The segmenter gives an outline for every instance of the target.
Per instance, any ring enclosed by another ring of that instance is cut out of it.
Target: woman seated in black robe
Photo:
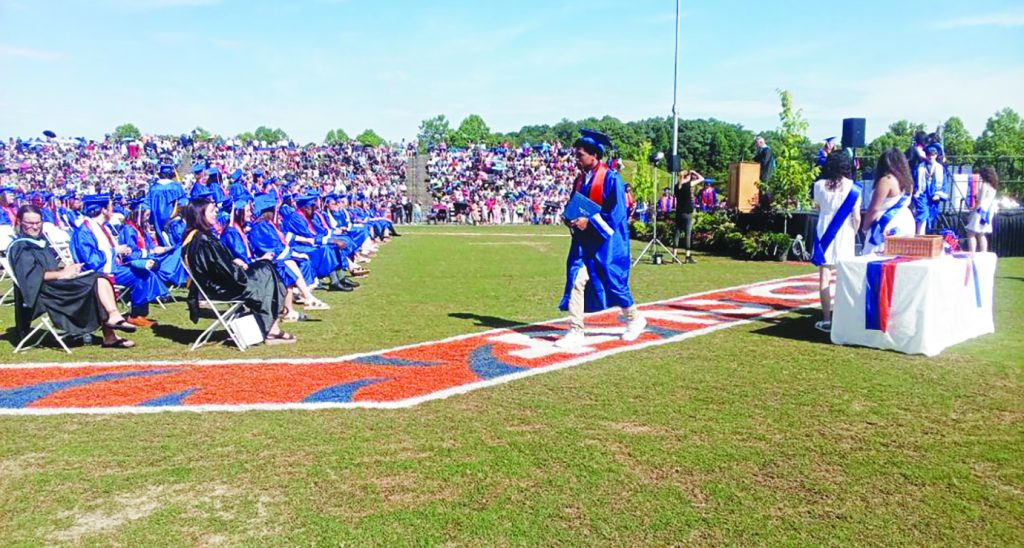
[[[134,342],[115,336],[114,329],[133,333],[137,328],[128,323],[117,309],[113,286],[108,278],[94,272],[82,273],[80,264],[69,264],[60,268],[56,252],[42,235],[42,213],[35,205],[24,205],[17,211],[18,238],[8,246],[7,254],[18,288],[16,295],[16,329],[19,339],[27,335],[33,320],[46,312],[57,329],[71,336],[80,336],[92,333],[99,329],[103,331],[103,348],[132,348]]]
[[[267,344],[293,343],[296,339],[293,335],[283,332],[280,328],[278,320],[284,310],[285,289],[277,274],[274,264],[266,260],[258,260],[244,267],[238,265],[229,249],[223,245],[213,231],[216,222],[217,205],[208,194],[199,194],[183,209],[186,227],[182,250],[183,261],[194,279],[190,284],[187,301],[191,319],[195,324],[199,318],[199,294],[194,282],[199,282],[208,297],[215,300],[243,300],[247,309],[254,315]]]

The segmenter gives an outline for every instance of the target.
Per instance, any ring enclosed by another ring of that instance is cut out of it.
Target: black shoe
[[[686,264],[696,264],[696,261],[691,257],[693,256],[686,256],[684,262]]]
[[[353,291],[353,287],[347,286],[339,283],[337,284],[331,284],[328,289],[330,291],[336,291],[349,292]]]
[[[341,279],[340,284],[348,286],[352,288],[356,288],[360,287],[360,283],[356,282],[350,278],[346,277],[345,277]]]

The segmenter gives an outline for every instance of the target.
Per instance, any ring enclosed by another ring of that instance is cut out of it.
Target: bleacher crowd
[[[429,153],[428,176],[428,189],[433,198],[433,204],[427,215],[427,221],[478,224],[550,224],[558,222],[558,213],[571,192],[573,182],[578,172],[570,147],[562,147],[558,142],[520,147],[501,146],[488,148],[480,145],[459,149],[442,146],[432,148]]]

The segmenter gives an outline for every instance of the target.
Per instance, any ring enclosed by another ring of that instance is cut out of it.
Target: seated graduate
[[[337,243],[324,242],[323,238],[318,238],[311,222],[312,204],[316,199],[316,195],[302,195],[295,198],[297,209],[290,214],[283,218],[282,228],[291,247],[295,251],[305,254],[309,259],[318,277],[330,277],[329,291],[352,291],[354,286],[349,279],[346,283],[338,272],[348,265],[342,263],[346,259],[337,252],[339,248]]]
[[[73,259],[83,264],[83,268],[113,277],[114,283],[130,289],[131,310],[127,321],[138,327],[151,327],[157,323],[147,318],[149,311],[149,303],[168,294],[166,286],[153,271],[157,265],[155,260],[142,258],[130,261],[131,248],[119,244],[106,224],[110,211],[110,195],[88,195],[83,197],[83,207],[84,217],[81,224],[72,233],[70,247]]]
[[[269,253],[274,256],[274,262],[280,276],[287,286],[292,277],[301,277],[309,288],[314,288],[318,283],[317,277],[307,256],[293,250],[290,246],[284,233],[275,225],[273,220],[277,209],[277,198],[271,194],[260,194],[255,197],[253,203],[253,214],[257,216],[251,221],[248,232],[248,241],[253,255],[258,256]],[[296,274],[292,265],[297,266],[299,270]]]
[[[18,287],[16,294],[16,328],[19,338],[28,334],[32,320],[47,312],[56,328],[72,336],[82,336],[102,328],[104,348],[132,348],[136,343],[116,336],[114,329],[133,333],[137,328],[129,323],[117,309],[113,286],[108,278],[95,272],[83,272],[81,263],[59,266],[56,252],[42,235],[42,214],[36,206],[28,205],[21,207],[17,213],[18,238],[10,245],[7,252]]]
[[[312,203],[311,217],[312,225],[318,239],[336,246],[338,254],[344,258],[342,262],[353,276],[361,276],[366,275],[370,272],[358,264],[369,259],[360,255],[356,241],[342,231],[332,228],[328,216],[323,210],[319,198]],[[349,280],[348,283],[358,287],[358,283]]]
[[[235,264],[244,269],[257,260],[268,260],[274,262],[281,280],[287,289],[297,289],[301,294],[306,310],[328,310],[330,306],[316,298],[302,276],[302,271],[295,261],[290,259],[279,261],[283,264],[279,268],[276,259],[277,254],[272,251],[266,251],[258,257],[254,254],[244,229],[250,220],[253,198],[245,196],[233,203],[233,219],[225,228],[220,237],[220,242],[231,251]],[[300,316],[293,308],[292,291],[287,291],[286,296],[286,320],[298,320]]]
[[[333,234],[344,234],[352,240],[357,251],[362,257],[368,257],[376,250],[369,241],[369,234],[365,227],[356,228],[352,226],[349,215],[342,205],[345,197],[332,194],[325,196],[323,202],[326,213],[326,220]]]
[[[217,205],[212,199],[212,192],[195,194],[184,212],[186,233],[183,245],[183,260],[193,277],[187,301],[191,320],[197,323],[199,318],[199,295],[196,283],[200,284],[208,297],[218,300],[243,300],[247,309],[253,314],[267,344],[295,343],[295,336],[281,331],[278,319],[284,310],[285,289],[272,262],[265,260],[257,260],[243,268],[236,264],[231,251],[223,245],[213,231],[213,226],[216,220]]]
[[[158,263],[155,272],[164,283],[179,287],[184,286],[188,278],[181,261],[181,253],[180,246],[166,246],[158,245],[148,231],[151,215],[146,202],[142,199],[129,200],[128,209],[128,214],[118,234],[118,243],[126,246],[132,251],[128,256],[128,260],[153,259]]]

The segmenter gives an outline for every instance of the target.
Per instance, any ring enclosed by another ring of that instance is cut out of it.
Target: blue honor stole
[[[861,183],[854,182],[848,194],[827,227],[824,234],[819,237],[815,232],[815,239],[813,247],[813,253],[811,261],[815,266],[822,266],[825,262],[825,251],[830,247],[843,224],[848,220],[853,211],[855,205],[862,193],[863,187]]]
[[[868,236],[868,242],[874,245],[881,245],[884,241],[886,229],[888,225],[899,211],[905,206],[909,198],[907,194],[903,194],[899,200],[892,206],[878,219],[873,223]]]

